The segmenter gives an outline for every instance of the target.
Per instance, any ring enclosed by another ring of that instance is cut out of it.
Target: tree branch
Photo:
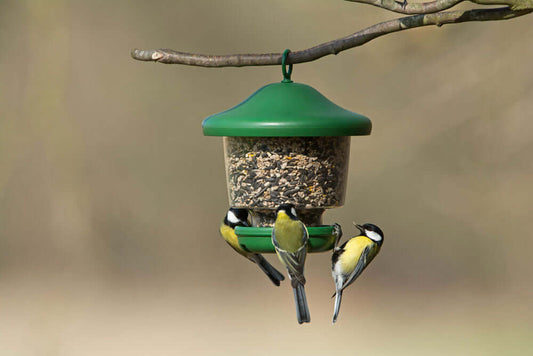
[[[405,14],[424,14],[433,13],[448,9],[466,0],[438,0],[430,2],[420,3],[410,3],[391,0],[345,0],[347,1],[368,4],[395,12]]]
[[[531,0],[523,0],[527,2],[524,9],[514,10],[509,7],[432,13],[415,15],[383,22],[341,38],[321,44],[308,49],[292,52],[287,57],[287,63],[291,64],[309,62],[331,54],[336,54],[342,51],[362,45],[374,39],[387,34],[419,27],[433,25],[440,26],[448,24],[476,21],[491,21],[512,19],[533,12],[533,6],[530,6]],[[179,52],[169,49],[147,50],[133,49],[131,54],[134,59],[145,61],[152,61],[169,64],[179,64],[208,67],[231,67],[277,65],[281,64],[282,53],[253,54],[207,55]]]
[[[511,0],[439,0],[421,3],[410,3],[391,0],[347,0],[345,1],[367,4],[395,12],[405,14],[425,14],[434,13],[448,9],[464,1],[469,1],[481,5],[506,5],[515,10],[523,9],[522,7],[518,8],[512,7],[521,2],[527,2],[527,0],[523,1]]]

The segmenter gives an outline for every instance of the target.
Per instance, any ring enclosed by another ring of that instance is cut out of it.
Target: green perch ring
[[[266,227],[247,227],[237,226],[235,229],[241,247],[247,251],[258,253],[275,253],[275,249],[271,240],[272,228]],[[307,228],[309,236],[308,247],[308,252],[322,252],[330,250],[334,247],[336,236],[335,230],[333,225],[323,225],[325,226],[309,227]]]

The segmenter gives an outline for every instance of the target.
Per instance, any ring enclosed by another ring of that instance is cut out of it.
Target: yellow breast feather
[[[235,233],[234,229],[233,229],[229,226],[222,224],[220,228],[220,232],[223,237],[233,249],[242,255],[246,257],[250,254],[241,248],[239,244],[237,235]]]
[[[283,212],[279,212],[278,214],[274,231],[275,238],[280,248],[286,251],[291,252],[295,252],[299,250],[304,243],[302,240],[303,239],[305,226],[298,220],[292,220],[288,215]]]
[[[378,245],[366,236],[358,236],[348,241],[344,249],[344,253],[339,257],[342,269],[342,270],[349,274],[349,273],[353,272],[359,260],[359,256],[361,256],[364,250],[369,246],[373,249]],[[366,263],[367,265],[375,255],[375,251],[371,251],[367,259]]]

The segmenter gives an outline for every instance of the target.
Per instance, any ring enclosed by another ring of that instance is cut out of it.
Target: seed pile
[[[349,137],[272,137],[268,138],[234,137],[225,137],[226,165],[230,202],[232,206],[258,208],[276,208],[283,203],[291,203],[301,208],[318,208],[342,205],[344,197],[346,182],[346,174],[349,151]]]

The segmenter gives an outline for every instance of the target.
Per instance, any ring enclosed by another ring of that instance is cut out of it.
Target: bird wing
[[[299,250],[294,253],[289,252],[281,249],[277,247],[275,247],[279,257],[283,263],[287,268],[289,275],[291,279],[295,279],[301,284],[305,284],[304,269],[304,264],[306,257],[307,249],[305,244]]]
[[[273,229],[272,241],[274,245],[276,251],[279,257],[282,262],[287,268],[289,275],[291,279],[295,279],[302,284],[305,284],[304,269],[304,265],[306,257],[307,251],[307,246],[308,234],[304,224],[304,234],[303,239],[304,245],[295,252],[291,252],[284,250],[280,248],[276,239],[274,230]]]
[[[363,271],[367,265],[367,260],[371,250],[371,246],[367,246],[364,250],[359,259],[354,269],[354,270],[346,280],[346,281],[341,288],[340,291],[344,290],[344,289],[356,280]]]
[[[309,236],[307,228],[305,224],[301,222],[300,223],[303,229],[304,233],[302,240],[303,244],[306,246],[308,244]]]

